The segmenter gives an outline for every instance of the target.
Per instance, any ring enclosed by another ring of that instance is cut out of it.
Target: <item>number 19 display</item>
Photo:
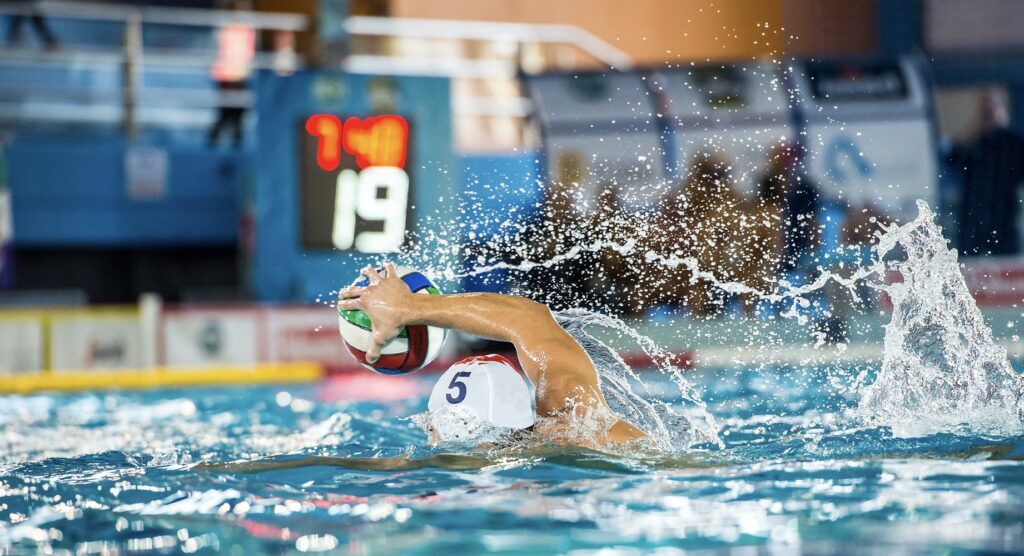
[[[406,171],[410,136],[408,122],[401,116],[385,115],[361,119],[352,116],[344,120],[332,114],[315,114],[301,122],[299,159],[301,234],[303,247],[314,249],[335,249],[375,253],[396,251],[401,247],[408,229],[412,185]]]

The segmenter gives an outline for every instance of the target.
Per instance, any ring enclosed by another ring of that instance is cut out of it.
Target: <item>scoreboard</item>
[[[256,84],[257,128],[258,141],[252,190],[245,204],[253,228],[248,262],[252,294],[260,300],[322,300],[354,279],[360,268],[403,249],[412,236],[430,232],[428,222],[450,222],[456,209],[457,190],[452,149],[449,80],[426,77],[389,77],[348,74],[340,71],[305,71],[286,76],[261,71]]]
[[[399,250],[405,240],[411,216],[412,183],[406,168],[408,159],[409,123],[403,116],[385,115],[363,118],[352,116],[343,119],[337,115],[319,113],[300,120],[299,187],[301,198],[301,232],[303,248],[353,250],[365,253],[385,253]]]

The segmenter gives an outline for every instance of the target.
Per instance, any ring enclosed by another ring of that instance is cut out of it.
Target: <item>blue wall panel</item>
[[[13,209],[15,244],[22,246],[58,246],[81,245],[114,246],[143,245],[222,245],[236,241],[239,209],[238,199],[246,158],[242,154],[211,151],[199,146],[166,146],[168,161],[165,196],[150,200],[134,200],[127,194],[124,159],[127,144],[121,139],[77,139],[34,138],[14,141],[6,148]]]

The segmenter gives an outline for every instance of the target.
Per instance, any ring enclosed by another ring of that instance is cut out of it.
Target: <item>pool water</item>
[[[834,388],[836,373],[827,369],[763,368],[708,370],[691,375],[719,425],[723,447],[707,446],[672,454],[612,455],[562,448],[510,448],[480,452],[427,447],[425,437],[405,416],[424,410],[433,375],[379,379],[368,374],[311,385],[0,397],[0,552],[66,551],[83,554],[107,552],[333,552],[358,554],[591,553],[610,548],[626,553],[732,548],[775,553],[810,552],[1019,553],[1024,550],[1024,437],[984,437],[960,429],[919,438],[895,438],[888,428],[865,428],[851,413],[856,395]],[[679,391],[654,372],[644,377],[669,402]]]

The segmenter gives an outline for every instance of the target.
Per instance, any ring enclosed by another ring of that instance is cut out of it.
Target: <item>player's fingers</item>
[[[397,278],[398,274],[397,269],[395,264],[391,262],[387,262],[385,265],[386,272],[388,278]]]
[[[339,299],[345,299],[356,298],[362,295],[365,288],[358,286],[349,286],[340,290],[338,295]]]
[[[347,310],[362,309],[363,305],[361,299],[357,297],[356,298],[342,299],[337,302],[336,307],[340,310]]]
[[[368,265],[361,271],[361,275],[362,275],[368,278],[370,284],[375,284],[380,282],[381,278],[377,270],[372,267]]]
[[[382,346],[382,344],[380,344],[375,341],[366,353],[366,361],[372,364],[376,362],[380,357]]]

